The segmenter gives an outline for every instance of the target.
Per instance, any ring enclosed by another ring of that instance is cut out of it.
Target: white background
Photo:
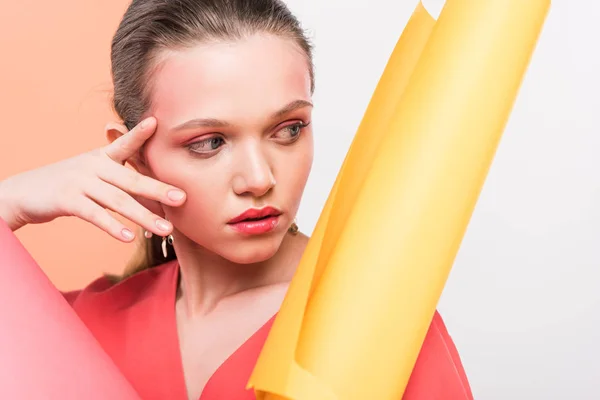
[[[600,113],[600,3],[596,0],[554,0],[542,34],[487,180],[440,303],[439,308],[460,352],[476,399],[600,399],[600,186],[600,137],[598,117]],[[418,0],[287,0],[289,6],[303,22],[314,42],[317,79],[314,120],[316,147],[314,170],[297,220],[306,233],[312,230],[391,51],[416,5]],[[433,13],[439,12],[444,0],[423,0]]]

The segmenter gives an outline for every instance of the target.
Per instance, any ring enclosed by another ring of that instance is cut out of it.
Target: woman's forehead
[[[293,41],[273,36],[256,35],[240,41],[203,44],[181,51],[167,52],[153,75],[152,102],[152,113],[159,118],[170,120],[192,117],[196,117],[199,110],[206,116],[217,118],[227,118],[231,112],[258,112],[262,113],[276,110],[295,100],[310,100],[311,92],[309,66],[306,57]]]

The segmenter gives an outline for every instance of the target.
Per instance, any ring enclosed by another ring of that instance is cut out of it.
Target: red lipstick
[[[279,221],[279,216],[283,213],[274,207],[265,207],[261,209],[248,209],[243,213],[229,221],[228,225],[232,227],[236,231],[247,234],[261,234],[266,233],[274,229],[277,225]]]

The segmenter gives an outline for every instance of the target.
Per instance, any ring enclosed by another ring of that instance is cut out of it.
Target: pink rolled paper
[[[136,400],[140,398],[61,294],[54,286],[3,220],[0,218],[0,398],[24,400],[32,399],[59,400],[105,400],[109,399]]]

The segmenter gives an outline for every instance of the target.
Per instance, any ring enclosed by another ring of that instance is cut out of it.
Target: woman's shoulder
[[[79,308],[84,307],[88,304],[92,304],[95,306],[99,304],[112,305],[118,308],[122,308],[135,303],[146,297],[152,292],[156,292],[157,288],[169,283],[174,274],[177,270],[177,261],[173,260],[160,265],[145,269],[122,279],[116,279],[114,276],[106,274],[96,279],[81,289],[61,292],[66,300],[73,306]]]

